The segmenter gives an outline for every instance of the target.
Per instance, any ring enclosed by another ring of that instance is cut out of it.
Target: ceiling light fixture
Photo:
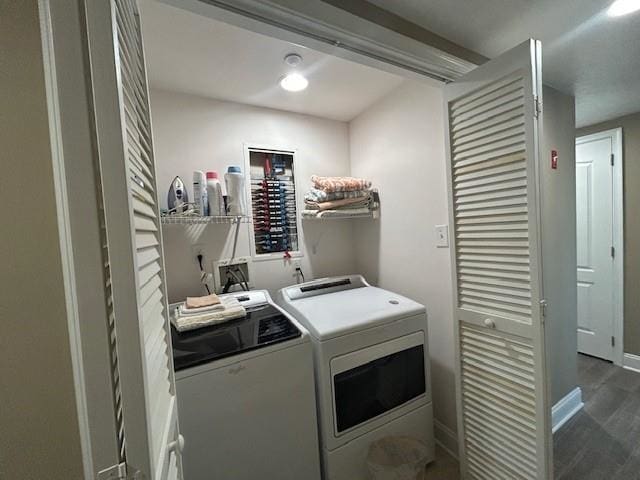
[[[292,92],[298,92],[303,90],[307,88],[308,84],[308,80],[302,75],[298,73],[292,73],[285,76],[280,82],[280,86],[285,90]]]
[[[285,90],[292,92],[298,92],[307,88],[308,85],[308,81],[301,73],[293,72],[286,75],[280,82],[280,86]],[[303,60],[300,54],[292,53],[284,56],[284,62],[286,65],[295,69],[301,65]]]
[[[611,17],[617,17],[629,14],[634,12],[640,9],[640,0],[616,0],[611,5],[607,11],[607,14]]]
[[[284,58],[284,62],[289,66],[294,68],[299,66],[301,65],[303,60],[301,55],[294,53],[289,53],[291,54],[287,54]]]

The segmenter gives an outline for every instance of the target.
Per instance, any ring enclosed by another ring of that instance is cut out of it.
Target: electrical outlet
[[[231,263],[229,259],[225,259],[213,262],[213,267],[215,288],[217,292],[221,292],[228,278],[227,273],[229,269],[240,270],[241,273],[236,273],[239,277],[246,281],[249,287],[253,286],[251,282],[252,274],[252,263],[250,257],[236,257]],[[239,289],[240,285],[235,285],[233,289]]]
[[[440,248],[444,248],[449,247],[449,240],[448,225],[435,225],[436,239],[436,247]]]
[[[204,251],[205,247],[203,244],[192,244],[191,247],[192,257],[197,264],[198,262],[197,257],[198,255],[202,255],[204,260],[205,255]]]
[[[294,270],[293,275],[292,275],[296,282],[296,283],[300,283],[306,281],[302,267],[302,263],[299,258],[293,261],[293,263]]]

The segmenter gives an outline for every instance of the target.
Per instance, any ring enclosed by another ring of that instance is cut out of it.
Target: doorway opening
[[[577,389],[580,394],[563,398],[568,420],[554,433],[554,456],[555,478],[563,480],[573,478],[598,478],[635,479],[640,466],[640,451],[637,444],[640,426],[640,344],[636,344],[632,311],[635,301],[630,280],[640,273],[632,261],[635,239],[630,233],[637,227],[633,209],[634,156],[640,141],[640,113],[595,125],[579,128],[576,133],[576,206],[577,278]],[[562,417],[560,407],[556,412]]]
[[[624,331],[623,325],[624,305],[624,289],[623,266],[624,252],[623,229],[623,177],[622,128],[577,137],[576,142],[576,231],[577,253],[577,338],[578,352],[622,365],[623,361]]]
[[[433,305],[437,301],[419,295],[439,295],[421,282],[438,280],[431,262],[448,263],[447,249],[436,249],[432,228],[447,221],[441,86],[432,80],[415,80],[228,23],[216,16],[202,15],[159,2],[145,1],[139,3],[149,82],[157,181],[160,192],[171,187],[179,175],[191,200],[198,196],[190,181],[195,172],[207,172],[223,181],[230,167],[244,174],[246,202],[242,223],[226,224],[203,221],[197,214],[185,219],[170,213],[173,206],[160,195],[160,207],[167,210],[162,226],[169,309],[176,308],[186,297],[225,292],[224,273],[232,264],[242,262],[242,279],[257,292],[240,292],[241,285],[232,285],[228,294],[251,298],[257,293],[276,299],[279,290],[297,283],[361,272],[369,282]],[[331,350],[332,363],[325,365],[324,357],[307,355],[311,346],[310,333],[302,333],[298,356],[277,362],[284,354],[276,345],[257,345],[252,352],[239,350],[261,331],[248,329],[245,320],[239,319],[223,336],[233,355],[219,359],[206,356],[208,350],[222,348],[205,333],[172,331],[174,356],[199,356],[199,365],[174,362],[180,431],[185,438],[183,465],[186,479],[195,480],[221,476],[247,480],[257,473],[270,478],[319,478],[320,464],[327,477],[341,479],[366,477],[366,453],[375,436],[395,431],[417,438],[429,447],[429,460],[433,460],[432,392],[438,391],[438,402],[451,404],[454,388],[446,394],[432,380],[427,361],[419,363],[392,350],[383,355],[383,339],[360,345],[354,337]],[[353,177],[380,189],[378,217],[367,203],[313,217],[315,177]],[[440,206],[422,212],[423,225],[414,225],[424,238],[433,238],[429,255],[420,255],[418,246],[408,243],[394,254],[386,248],[407,234],[406,205],[436,203]],[[328,390],[322,372],[330,366],[337,382],[348,375],[337,372],[337,360],[367,350],[363,376],[350,372],[354,387]],[[425,371],[423,389],[409,377],[407,394],[398,395],[400,375],[389,369],[399,363],[402,373]],[[375,400],[378,378],[393,378],[392,404]],[[432,314],[430,334],[438,338],[450,328],[443,315]],[[411,352],[419,359],[429,358],[427,335],[419,337],[426,347]],[[449,457],[439,447],[436,468],[447,468]],[[361,419],[341,429],[342,415]],[[374,405],[368,412],[358,392],[365,393]],[[433,161],[417,162],[423,152],[433,152]],[[438,285],[445,302],[449,302],[448,285]],[[414,248],[416,261],[406,261],[405,255]],[[397,340],[400,327],[395,323],[391,340]],[[337,216],[352,209],[354,218]],[[226,448],[211,451],[211,446],[224,443]],[[340,309],[340,304],[328,303],[323,307]],[[226,183],[226,194],[232,196],[231,183]],[[407,174],[420,181],[406,183]],[[446,428],[455,428],[455,421],[448,420]],[[311,361],[318,363],[314,379]],[[355,312],[349,323],[359,321]]]

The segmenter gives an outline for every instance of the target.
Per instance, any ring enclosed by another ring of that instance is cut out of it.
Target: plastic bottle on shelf
[[[227,201],[227,205],[228,215],[238,216],[245,215],[247,211],[246,204],[245,178],[239,166],[229,166],[225,178],[228,198]]]
[[[218,173],[215,171],[208,171],[206,174],[207,181],[206,182],[206,187],[208,198],[208,204],[209,216],[221,216],[225,215],[225,211],[221,184],[218,177]]]
[[[193,172],[193,180],[194,202],[198,212],[202,216],[208,216],[208,208],[207,193],[205,181],[205,174],[201,171],[197,170]]]

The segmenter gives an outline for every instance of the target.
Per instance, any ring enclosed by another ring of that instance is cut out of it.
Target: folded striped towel
[[[340,209],[361,207],[369,205],[370,196],[367,196],[322,202],[315,202],[305,201],[306,208],[319,211],[335,209]]]
[[[204,312],[198,313],[182,314],[180,307],[184,307],[184,304],[180,304],[171,314],[171,321],[175,328],[180,332],[191,330],[217,324],[244,317],[246,316],[246,310],[234,296],[220,297],[220,302],[219,308]]]
[[[364,196],[369,195],[369,190],[356,190],[350,191],[328,192],[315,188],[311,188],[305,195],[305,201],[318,202],[324,202],[349,198],[355,198]]]
[[[364,190],[371,188],[371,182],[364,179],[352,177],[324,177],[312,175],[311,180],[315,188],[328,192],[330,192]]]

